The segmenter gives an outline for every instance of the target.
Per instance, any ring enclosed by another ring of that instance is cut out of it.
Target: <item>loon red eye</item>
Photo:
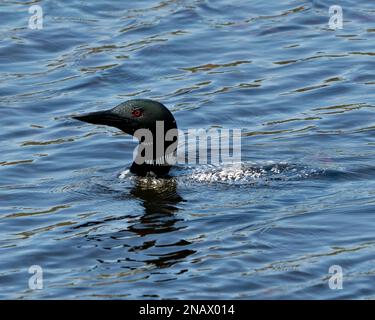
[[[139,117],[143,115],[143,111],[139,109],[135,109],[132,111],[132,115],[135,117]]]

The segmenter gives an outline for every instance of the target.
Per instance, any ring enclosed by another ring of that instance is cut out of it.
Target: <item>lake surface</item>
[[[340,1],[344,14],[343,29],[329,29],[329,7],[336,1],[216,1],[192,0],[100,1],[1,1],[0,6],[0,155],[0,299],[83,299],[106,298],[145,299],[375,299],[375,7],[372,1]],[[242,130],[242,168],[237,181],[230,178],[232,169],[202,165],[178,165],[171,172],[173,179],[138,179],[122,172],[130,167],[135,141],[115,128],[85,124],[72,119],[71,115],[111,108],[127,99],[148,98],[163,102],[173,113],[180,128],[238,128]],[[40,4],[44,13],[43,29],[33,30],[28,27],[31,4]],[[43,290],[29,289],[29,268],[32,264],[43,268]],[[343,270],[343,289],[335,290],[329,288],[329,268],[336,265]]]

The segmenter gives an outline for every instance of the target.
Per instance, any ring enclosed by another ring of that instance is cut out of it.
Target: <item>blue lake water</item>
[[[93,298],[156,299],[361,299],[375,298],[375,18],[375,7],[373,1],[297,1],[226,1],[190,0],[98,1],[1,1],[0,6],[0,258],[0,299],[89,299]],[[161,101],[173,112],[180,129],[221,127],[242,129],[242,167],[239,181],[231,180],[231,169],[223,167],[178,165],[171,171],[172,179],[138,179],[130,175],[118,176],[131,165],[135,143],[131,137],[113,128],[86,124],[70,119],[75,114],[106,109],[132,98],[147,98]],[[43,290],[29,289],[29,268],[32,264],[43,267]],[[28,29],[31,4],[41,5],[44,14],[43,29]],[[329,6],[342,5],[344,21],[342,29],[329,29]],[[343,271],[343,289],[335,290],[329,288],[329,267],[339,265]]]

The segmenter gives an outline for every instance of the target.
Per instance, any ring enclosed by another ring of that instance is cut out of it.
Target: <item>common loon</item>
[[[144,99],[135,99],[124,102],[110,110],[101,111],[75,116],[72,118],[88,123],[115,127],[130,135],[138,137],[137,130],[141,129],[145,129],[152,133],[152,140],[146,143],[145,137],[141,138],[141,142],[145,148],[152,142],[152,148],[153,152],[149,154],[149,158],[144,155],[144,149],[138,147],[138,152],[137,157],[131,166],[130,171],[135,174],[141,176],[145,176],[152,173],[158,176],[164,176],[168,174],[171,168],[171,162],[166,158],[176,153],[177,149],[177,135],[173,137],[172,142],[165,139],[167,132],[172,129],[177,129],[176,121],[171,112],[162,104],[156,101]],[[158,148],[161,138],[163,141],[162,155]],[[141,162],[136,160],[140,158],[147,160]]]

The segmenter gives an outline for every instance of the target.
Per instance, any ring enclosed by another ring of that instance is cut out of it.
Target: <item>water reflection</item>
[[[149,181],[143,179],[139,179],[131,191],[131,195],[141,200],[144,208],[144,213],[140,218],[138,222],[130,226],[128,230],[135,233],[139,236],[144,237],[148,235],[160,234],[164,234],[180,230],[185,227],[180,223],[184,220],[177,215],[178,211],[178,204],[184,201],[177,191],[177,183],[175,179],[164,179],[159,181],[158,187],[150,187]],[[152,247],[161,249],[154,253],[148,255],[153,257],[144,261],[144,262],[153,264],[161,268],[170,266],[182,260],[195,252],[194,250],[186,249],[182,249],[191,244],[190,242],[184,239],[180,239],[176,242],[165,244],[157,244],[157,240],[151,242],[146,240],[143,244],[142,250]],[[129,251],[141,250],[139,246],[138,247],[129,249]],[[163,243],[165,243],[165,237],[168,235],[164,235]]]
[[[138,200],[144,213],[136,217],[126,210],[126,214],[84,223],[74,227],[74,229],[90,228],[86,231],[85,239],[95,245],[112,251],[117,261],[130,266],[134,264],[151,264],[160,268],[169,267],[196,252],[188,248],[192,243],[180,237],[178,232],[185,228],[184,220],[178,215],[179,209],[178,204],[185,201],[177,191],[177,181],[172,179],[136,178],[131,189],[116,195],[116,200],[128,202],[130,198]],[[119,258],[117,248],[122,248]],[[120,220],[124,226],[119,228]]]
[[[177,204],[183,201],[181,197],[177,192],[177,182],[173,179],[166,179],[160,180],[160,185],[156,187],[149,185],[150,180],[144,179],[139,179],[130,193],[134,197],[141,200],[142,205],[144,208],[144,214],[139,220],[139,222],[129,227],[129,230],[136,233],[140,236],[144,236],[148,234],[163,233],[179,230],[175,225],[177,221],[182,221],[182,219],[177,217],[176,213],[178,212]]]

